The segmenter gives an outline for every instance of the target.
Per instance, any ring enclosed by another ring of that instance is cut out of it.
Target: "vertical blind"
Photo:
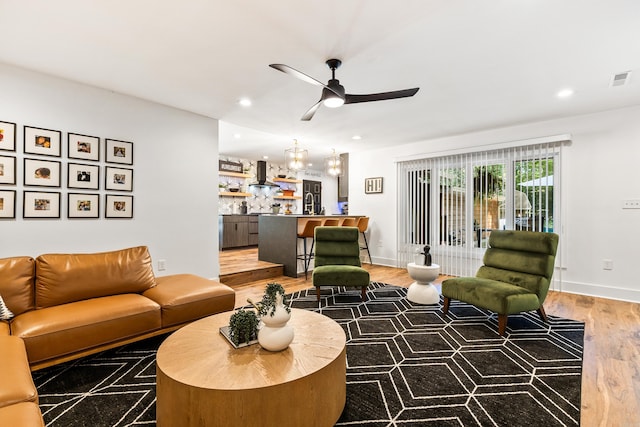
[[[560,168],[562,141],[554,141],[483,151],[463,153],[399,162],[397,166],[398,180],[398,267],[405,267],[407,263],[413,262],[415,254],[422,251],[429,244],[434,263],[440,264],[442,274],[457,276],[473,276],[482,263],[482,259],[491,231],[501,229],[551,232],[560,228]]]

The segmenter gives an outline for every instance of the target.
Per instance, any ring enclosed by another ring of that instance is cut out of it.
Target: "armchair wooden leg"
[[[443,312],[446,316],[448,313],[450,302],[450,298],[448,297],[443,297]]]
[[[498,331],[500,336],[504,336],[505,330],[506,330],[508,314],[498,314]]]
[[[367,287],[365,285],[363,288],[362,286],[361,295],[361,300],[364,301],[366,300],[366,291]]]
[[[320,287],[318,286],[316,286],[316,292],[317,298],[317,302],[320,302]]]
[[[542,305],[541,304],[539,308],[537,311],[542,320],[546,323],[548,323],[548,319],[545,311]]]

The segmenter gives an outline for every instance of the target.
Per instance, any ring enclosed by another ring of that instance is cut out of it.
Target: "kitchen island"
[[[297,238],[298,231],[303,229],[307,220],[313,219],[317,220],[342,218],[357,218],[362,215],[266,215],[264,214],[259,216],[259,229],[258,260],[265,261],[284,265],[283,266],[284,275],[291,277],[297,277],[299,272],[304,274],[304,268],[303,261],[296,258],[298,254],[303,255],[302,240]]]

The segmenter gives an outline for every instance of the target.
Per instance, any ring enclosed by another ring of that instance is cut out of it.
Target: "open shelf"
[[[293,183],[302,183],[302,180],[294,179],[282,178],[274,177],[273,182]]]
[[[275,196],[272,198],[276,199],[280,199],[297,200],[301,200],[302,198],[302,196]]]
[[[250,193],[240,192],[233,192],[225,191],[223,192],[219,192],[220,197],[221,196],[236,197],[249,197],[254,195]]]
[[[223,171],[219,171],[219,175],[224,176],[234,177],[241,178],[249,178],[253,175],[248,174],[233,172]]]

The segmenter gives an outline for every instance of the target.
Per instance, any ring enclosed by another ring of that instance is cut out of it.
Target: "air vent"
[[[618,86],[622,86],[628,83],[631,72],[632,71],[627,71],[625,72],[619,73],[614,75],[611,81],[611,86],[613,87]]]

